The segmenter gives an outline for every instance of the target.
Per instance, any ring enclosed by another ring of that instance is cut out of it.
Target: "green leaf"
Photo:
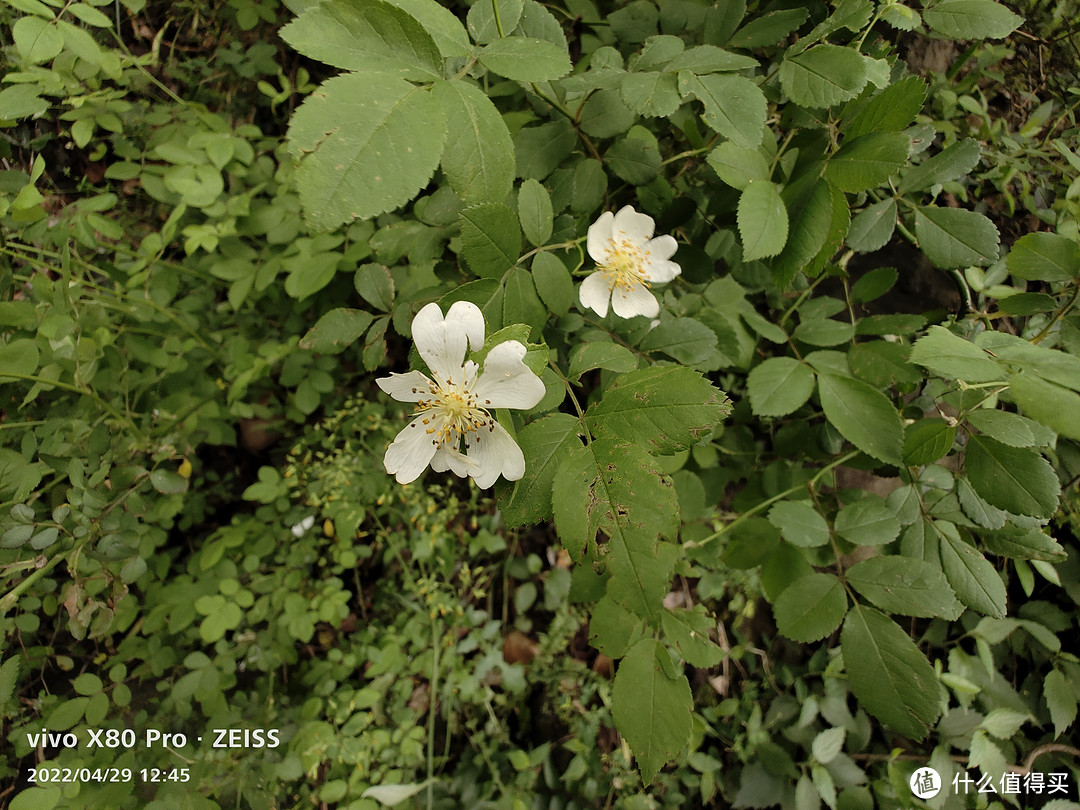
[[[479,52],[478,61],[491,71],[511,80],[522,82],[544,82],[560,78],[570,72],[571,64],[567,48],[545,40],[514,36],[498,38]]]
[[[825,373],[818,376],[819,395],[826,418],[844,437],[863,452],[881,461],[896,465],[902,464],[903,430],[899,415],[889,399],[872,387],[856,379]]]
[[[820,44],[781,62],[779,77],[783,91],[795,104],[813,108],[826,108],[855,97],[865,85],[867,80],[865,61],[855,49],[827,44]]]
[[[837,727],[824,730],[814,738],[811,749],[814,759],[818,762],[824,764],[831,762],[841,753],[846,735],[846,727]]]
[[[751,19],[734,34],[726,44],[733,48],[744,49],[753,49],[765,46],[774,46],[799,27],[809,17],[809,9],[802,7],[783,9],[762,14]]]
[[[317,4],[307,6],[299,16],[280,30],[279,35],[298,52],[313,59],[341,69],[395,75],[415,81],[427,81],[438,77],[442,71],[442,56],[432,37],[410,14],[383,0],[323,0]]]
[[[871,495],[844,507],[836,514],[834,526],[837,533],[846,540],[856,545],[881,545],[889,543],[896,539],[900,531],[900,524],[893,512],[882,502]]]
[[[518,197],[518,213],[522,230],[531,244],[538,247],[544,245],[551,236],[553,225],[553,214],[550,196],[544,186],[534,179],[528,179],[522,183]]]
[[[849,140],[828,160],[825,170],[825,178],[840,190],[852,193],[865,191],[881,185],[907,164],[910,139],[906,134],[894,132],[876,132]]]
[[[929,726],[940,714],[937,680],[933,668],[909,637],[897,624],[877,610],[856,605],[847,615],[841,635],[841,649],[851,688],[859,702],[869,713],[897,732],[915,740],[921,740],[926,736]]]
[[[576,293],[570,273],[562,261],[549,252],[542,252],[533,257],[532,270],[533,281],[540,298],[552,313],[558,316],[565,315],[573,305],[576,299]]]
[[[552,122],[538,126],[521,128],[513,137],[516,157],[516,172],[519,177],[543,180],[570,154],[577,142],[577,135],[572,125],[562,118]]]
[[[662,625],[665,636],[669,639],[680,656],[691,666],[703,668],[710,668],[717,665],[724,656],[723,650],[708,637],[715,629],[716,619],[701,610],[673,610],[665,609],[662,614]]]
[[[939,617],[955,622],[964,610],[941,570],[935,566],[922,560],[908,557],[890,556],[872,558],[852,565],[845,573],[845,578],[852,587],[879,608],[890,613],[927,618]]]
[[[661,167],[661,158],[657,145],[642,138],[628,137],[616,141],[604,156],[604,161],[610,170],[621,179],[632,185],[645,185],[656,178]]]
[[[731,405],[726,396],[695,371],[681,366],[653,366],[622,374],[587,411],[586,418],[595,435],[618,437],[660,454],[686,449],[713,430],[729,413]]]
[[[644,352],[663,352],[683,364],[705,370],[716,370],[720,364],[720,356],[717,350],[717,335],[713,330],[699,321],[692,318],[673,318],[664,320],[646,334],[639,347]]]
[[[515,265],[520,255],[521,243],[521,233],[516,214],[507,205],[490,203],[470,207],[460,212],[462,253],[470,268],[479,276],[489,278],[499,278]]]
[[[21,791],[12,798],[7,810],[52,810],[60,803],[62,796],[60,788],[52,786],[43,787],[33,786]]]
[[[713,45],[700,45],[686,49],[667,64],[666,70],[670,72],[685,70],[699,75],[717,72],[740,71],[754,68],[759,65],[759,61],[747,55],[734,53]],[[644,69],[640,59],[634,69]]]
[[[904,193],[932,188],[932,186],[960,178],[970,173],[978,163],[981,153],[978,141],[968,138],[952,144],[940,152],[905,172],[898,187],[898,193]]]
[[[72,686],[78,695],[92,696],[102,691],[103,685],[101,678],[95,674],[87,672],[79,675],[72,680]]]
[[[431,93],[439,102],[445,114],[448,134],[440,165],[454,192],[467,204],[492,203],[503,203],[511,192],[515,170],[514,145],[503,119],[487,95],[474,86],[462,81],[436,82]]]
[[[395,291],[393,279],[388,268],[382,265],[370,263],[359,267],[354,277],[354,286],[358,294],[378,310],[389,312],[393,303]]]
[[[906,430],[903,452],[904,463],[910,466],[921,466],[934,463],[950,452],[956,437],[956,428],[942,419],[926,418],[915,423]]]
[[[10,120],[40,115],[50,108],[49,102],[40,96],[35,86],[29,85],[14,85],[0,90],[0,109],[4,118]]]
[[[507,274],[503,287],[503,302],[502,322],[508,326],[514,324],[529,324],[537,335],[542,329],[547,316],[544,306],[538,296],[530,273],[521,267],[512,267]],[[546,362],[546,352],[540,362]]]
[[[801,322],[791,335],[794,340],[814,346],[825,347],[838,345],[849,342],[854,335],[854,325],[849,322],[845,322],[820,317],[807,320]]]
[[[895,198],[890,198],[874,204],[863,210],[853,218],[847,239],[848,245],[854,250],[861,252],[873,252],[885,246],[891,238],[896,227],[897,209]]]
[[[578,382],[582,374],[593,369],[601,368],[620,373],[631,371],[637,368],[637,359],[631,350],[621,345],[609,342],[596,341],[580,344],[571,351],[567,378],[573,382]]]
[[[954,39],[996,39],[1006,37],[1023,23],[1024,19],[1003,6],[991,0],[939,0],[924,10],[922,16],[927,25],[937,32]]]
[[[629,108],[640,115],[648,117],[665,117],[671,115],[681,106],[682,100],[679,91],[677,78],[674,72],[648,71],[628,74],[621,83],[620,90],[623,100]]]
[[[1020,373],[1009,375],[1009,392],[1014,401],[1033,419],[1066,437],[1080,440],[1080,395],[1068,389],[1044,379],[1036,374]]]
[[[956,494],[961,506],[963,513],[979,526],[991,529],[1001,529],[1006,523],[1006,513],[987,503],[978,495],[966,477],[957,477],[956,482]],[[983,534],[983,538],[988,548],[996,553],[1003,553],[995,550],[993,545],[988,541],[988,535]],[[1004,556],[1012,556],[1008,554]]]
[[[834,575],[826,573],[813,573],[799,579],[783,591],[775,602],[773,610],[778,630],[787,637],[799,642],[810,643],[820,640],[835,631],[843,620],[848,608],[848,602],[843,585]]]
[[[1005,740],[1009,739],[1015,735],[1025,723],[1034,719],[1029,713],[1017,711],[1005,708],[996,708],[989,711],[980,724],[979,727],[998,739]]]
[[[177,494],[188,491],[189,481],[177,473],[161,469],[156,469],[150,475],[150,481],[155,490],[163,494]]]
[[[368,329],[374,317],[369,313],[361,310],[345,308],[336,308],[322,315],[317,322],[298,343],[299,348],[325,354],[338,354],[353,343]]]
[[[53,731],[66,731],[82,720],[90,698],[83,696],[70,699],[57,704],[47,713],[46,718],[47,727]]]
[[[11,35],[21,58],[32,65],[48,61],[60,54],[64,45],[63,37],[55,23],[33,16],[27,16],[17,19],[11,29]]]
[[[994,568],[976,549],[965,542],[956,532],[938,531],[941,540],[940,551],[943,569],[946,577],[962,603],[978,612],[998,618],[1005,618],[1006,591],[1004,584]]]
[[[784,540],[797,547],[806,548],[826,545],[829,541],[830,534],[828,525],[825,520],[808,501],[780,501],[771,508],[768,514],[768,519],[780,532]]]
[[[444,58],[468,56],[470,49],[468,35],[464,27],[454,14],[434,0],[387,0],[393,5],[401,9],[414,18],[429,34]]]
[[[467,15],[467,24],[469,32],[477,43],[485,44],[513,31],[523,16],[523,0],[483,0],[472,5]],[[495,13],[497,5],[498,17]]]
[[[4,372],[22,375],[32,375],[37,369],[39,361],[39,351],[34,340],[29,338],[17,338],[0,347],[0,382],[4,381]]]
[[[589,641],[600,652],[614,659],[623,657],[631,646],[643,637],[644,623],[641,619],[623,608],[606,595],[593,606],[589,623]]]
[[[756,149],[761,143],[767,111],[766,99],[760,88],[753,82],[743,77],[718,74],[700,76],[687,71],[680,71],[678,75],[679,91],[684,99],[697,98],[704,106],[702,117],[706,124],[721,135],[748,149]]]
[[[935,266],[944,269],[990,264],[998,258],[999,233],[993,223],[982,214],[957,208],[942,208],[934,206],[918,206],[915,216],[915,231],[920,247]]]
[[[1033,427],[1034,423],[1030,420],[1013,413],[996,409],[980,408],[968,413],[967,418],[968,422],[982,433],[987,434],[998,441],[1013,447],[1031,447],[1038,444]]]
[[[851,288],[852,299],[857,302],[864,303],[876,300],[892,289],[898,278],[898,271],[892,267],[881,267],[871,270],[854,282]],[[854,221],[851,228],[854,230]]]
[[[523,479],[515,483],[508,496],[500,504],[507,526],[514,527],[535,524],[552,517],[552,488],[558,468],[564,457],[571,449],[580,447],[579,434],[582,428],[578,419],[567,414],[556,413],[530,423],[517,433],[517,441],[524,455],[527,474]]]
[[[770,181],[750,182],[742,192],[739,199],[737,214],[737,222],[743,249],[743,260],[748,261],[778,255],[787,241],[789,223],[787,210],[779,193]]]
[[[984,350],[940,326],[933,326],[913,346],[910,362],[926,367],[935,374],[952,379],[960,379],[971,383],[992,382],[1005,379],[1005,373],[999,364]]]
[[[809,398],[814,390],[815,380],[814,374],[810,367],[790,357],[773,357],[767,359],[751,371],[747,380],[748,391],[751,407],[755,415],[770,417],[786,416],[801,407]]]
[[[20,656],[11,656],[0,664],[0,715],[7,716],[15,712],[9,712],[9,705],[14,693],[18,678],[20,663]]]
[[[993,506],[1015,514],[1046,518],[1052,517],[1056,510],[1060,493],[1060,484],[1050,465],[1044,457],[1035,451],[1010,447],[986,436],[970,435],[967,446],[966,463],[970,482],[980,497]]]
[[[394,209],[408,201],[429,181],[439,161],[447,131],[442,108],[430,93],[399,78],[352,73],[329,79],[301,105],[292,118],[288,134],[289,151],[301,160],[295,176],[306,217],[317,227],[326,231],[353,219],[365,219]]]
[[[708,164],[716,171],[721,180],[736,189],[742,190],[755,181],[768,181],[770,174],[770,165],[764,155],[756,149],[747,149],[727,139],[710,152],[707,159]]]
[[[786,209],[794,212],[791,220],[789,237],[782,251],[773,263],[773,273],[780,286],[787,287],[800,271],[808,268],[824,246],[830,234],[833,211],[833,189],[826,180],[818,178],[808,196],[795,201],[782,194]]]
[[[612,690],[612,717],[618,730],[630,746],[641,770],[643,782],[648,786],[664,763],[674,758],[691,739],[693,699],[686,677],[673,671],[667,652],[654,639],[644,639],[633,646],[619,664]]]
[[[908,76],[883,89],[861,105],[856,102],[853,111],[846,116],[840,127],[842,133],[851,138],[862,136],[872,132],[887,131],[897,132],[908,127],[922,109],[927,93],[927,87],[924,81],[916,76]]]
[[[999,299],[998,306],[999,311],[1005,314],[1015,316],[1028,316],[1053,311],[1057,309],[1059,305],[1057,299],[1047,293],[1018,293]]]
[[[1065,730],[1074,722],[1077,716],[1077,701],[1075,693],[1061,670],[1055,668],[1045,677],[1043,693],[1045,701],[1054,725],[1055,739],[1060,737]]]
[[[1048,233],[1031,233],[1022,237],[1014,243],[1006,259],[1006,265],[1011,275],[1017,279],[1056,282],[1067,282],[1080,278],[1080,246],[1072,240],[1058,234]]]

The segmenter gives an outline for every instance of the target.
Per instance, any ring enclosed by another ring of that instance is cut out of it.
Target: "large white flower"
[[[445,317],[435,302],[423,307],[412,322],[412,334],[418,351],[435,378],[430,379],[417,370],[376,380],[381,389],[398,401],[417,403],[416,416],[388,447],[384,457],[384,468],[402,484],[415,480],[429,464],[435,472],[450,470],[460,477],[471,476],[480,488],[489,488],[501,474],[508,480],[519,480],[525,473],[523,453],[509,433],[490,416],[489,408],[530,409],[544,397],[545,385],[523,362],[527,348],[514,339],[495,345],[485,357],[483,374],[476,363],[465,358],[468,345],[475,351],[483,346],[485,326],[481,310],[473,303],[458,301],[450,307]],[[460,451],[464,439],[465,452]]]
[[[579,289],[579,299],[582,305],[595,311],[601,316],[606,316],[610,299],[611,307],[619,317],[628,318],[641,315],[654,319],[659,311],[659,303],[649,290],[650,284],[669,282],[681,273],[679,265],[669,260],[677,250],[677,241],[667,234],[653,238],[654,219],[627,206],[616,213],[604,212],[588,230],[587,243],[588,251],[598,268],[584,280]]]

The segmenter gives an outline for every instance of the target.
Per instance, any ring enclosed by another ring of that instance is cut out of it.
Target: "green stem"
[[[592,439],[583,409],[577,399],[570,382],[557,365],[549,359],[548,366],[558,375],[570,397],[584,431],[587,445],[591,443]]]
[[[438,702],[438,687],[440,656],[442,637],[442,631],[441,622],[436,618],[432,617],[433,648],[433,657],[430,698],[427,749],[427,804],[428,810],[433,810],[434,802],[434,755],[436,715]]]
[[[69,391],[90,398],[103,409],[115,418],[127,424],[130,430],[138,436],[144,443],[149,439],[130,417],[120,412],[91,389],[82,389],[76,386],[57,380],[51,380],[33,375],[27,375],[10,372],[1,372],[0,379],[15,379],[47,385]]]
[[[1047,335],[1056,323],[1062,319],[1075,305],[1080,294],[1080,283],[1074,286],[1072,295],[1069,300],[1063,308],[1057,311],[1053,317],[1047,324],[1035,337],[1031,339],[1031,343],[1036,344],[1040,343]]]
[[[500,38],[504,37],[505,35],[502,25],[498,0],[491,0],[493,9],[495,25]]]

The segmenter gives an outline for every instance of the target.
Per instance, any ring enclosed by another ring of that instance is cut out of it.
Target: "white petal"
[[[631,206],[625,206],[615,216],[614,221],[615,239],[620,240],[624,237],[643,247],[650,239],[654,231],[654,220],[647,215],[636,212]]]
[[[487,408],[502,408],[529,409],[538,404],[546,392],[546,388],[540,378],[522,362],[527,348],[518,341],[509,340],[492,347],[484,362],[484,369],[472,391],[481,406]]]
[[[648,263],[641,269],[646,280],[656,283],[664,283],[672,281],[674,278],[681,274],[681,268],[677,263],[669,261],[653,261]]]
[[[525,473],[525,463],[523,453],[508,432],[499,423],[493,423],[491,430],[484,430],[466,435],[467,451],[470,460],[476,463],[479,469],[470,473],[479,488],[486,489],[493,485],[501,473],[509,481],[518,481]]]
[[[601,272],[594,272],[584,279],[579,288],[579,301],[583,306],[596,312],[602,317],[606,316],[608,309],[608,302],[611,297],[611,289],[607,280]]]
[[[587,247],[590,257],[599,264],[607,263],[613,228],[614,214],[606,210],[589,228],[587,234]]]
[[[301,537],[314,525],[315,519],[315,515],[309,515],[291,527],[290,531],[297,538]]]
[[[440,473],[449,470],[459,477],[464,478],[480,469],[477,465],[458,450],[445,447],[440,447],[436,452],[430,463],[432,470]]]
[[[615,313],[623,318],[629,318],[641,315],[652,319],[659,313],[659,303],[652,293],[642,284],[634,284],[627,288],[618,288],[612,292],[612,307]]]
[[[387,473],[395,475],[398,483],[405,484],[415,480],[427,466],[436,452],[437,448],[422,422],[425,416],[418,416],[402,431],[388,447],[384,456],[384,466]]]
[[[650,240],[645,246],[647,252],[653,261],[662,261],[670,259],[678,249],[678,244],[674,237],[667,235],[662,235]]]
[[[407,373],[393,373],[388,377],[380,378],[375,381],[382,390],[396,400],[404,402],[416,402],[431,395],[430,388],[431,383],[427,377],[418,371],[411,371]]]
[[[435,303],[428,304],[417,313],[412,324],[412,335],[418,351],[430,370],[444,382],[456,375],[460,378],[464,359],[469,343],[475,349],[483,345],[484,325],[482,313],[475,304],[459,301],[452,305],[444,319],[440,307]]]

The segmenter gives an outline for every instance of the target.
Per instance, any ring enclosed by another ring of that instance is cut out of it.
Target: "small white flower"
[[[445,318],[437,303],[428,304],[413,318],[412,333],[418,351],[432,373],[434,381],[417,370],[376,380],[381,389],[398,401],[417,403],[416,416],[388,447],[384,457],[384,468],[402,484],[415,480],[429,464],[437,473],[449,470],[460,477],[471,476],[480,488],[489,488],[501,474],[508,480],[518,480],[525,474],[524,454],[507,431],[490,415],[489,408],[531,409],[545,396],[545,384],[522,362],[527,348],[513,339],[494,346],[485,358],[483,374],[475,362],[464,359],[468,347],[475,351],[483,347],[485,326],[481,310],[472,303],[460,301],[450,306]],[[464,439],[465,453],[460,451]]]
[[[607,314],[609,303],[616,314],[625,319],[640,315],[654,319],[659,311],[659,303],[648,288],[653,283],[668,283],[682,272],[679,265],[669,260],[677,250],[677,242],[670,234],[653,238],[654,220],[626,205],[618,213],[604,212],[588,230],[587,241],[588,252],[598,267],[579,287],[579,299],[582,305],[595,311],[602,317]]]
[[[300,538],[314,525],[315,519],[315,515],[309,515],[291,527],[291,532],[295,537]]]

